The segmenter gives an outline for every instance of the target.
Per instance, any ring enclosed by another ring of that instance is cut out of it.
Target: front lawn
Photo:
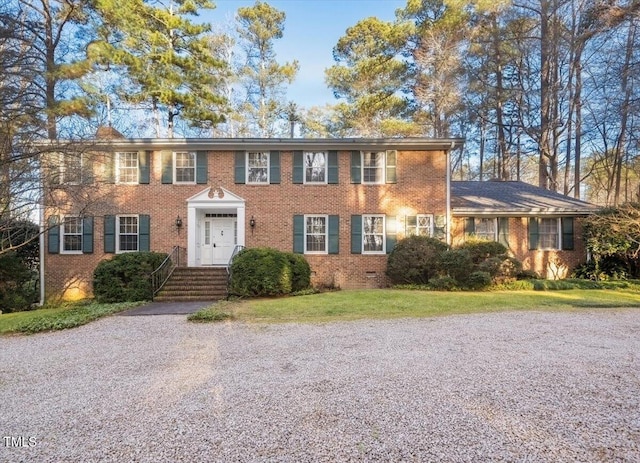
[[[42,331],[58,330],[76,327],[102,317],[126,310],[141,304],[140,302],[131,302],[111,304],[101,304],[94,302],[83,302],[66,304],[59,306],[53,306],[31,311],[0,314],[0,334],[19,333],[25,333],[30,334]]]
[[[455,314],[484,313],[500,311],[539,310],[579,310],[585,308],[611,308],[640,307],[640,293],[637,286],[624,289],[577,289],[544,291],[526,290],[509,290],[474,292],[446,292],[392,289],[378,290],[348,290],[303,296],[268,299],[245,300],[226,304],[220,308],[237,320],[252,322],[320,322],[371,318],[376,319],[411,317],[428,317]]]

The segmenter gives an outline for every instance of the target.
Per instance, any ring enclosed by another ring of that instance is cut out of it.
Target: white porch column
[[[195,206],[188,206],[187,224],[188,236],[187,242],[188,254],[188,267],[194,267],[198,264],[196,264],[197,247],[196,249],[197,233],[197,210]]]
[[[245,207],[243,203],[242,205],[237,207],[237,244],[239,245],[246,246],[245,241]]]

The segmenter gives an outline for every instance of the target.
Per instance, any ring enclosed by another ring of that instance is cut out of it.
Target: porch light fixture
[[[256,221],[253,215],[252,214],[249,224],[252,230],[254,229],[256,225]]]
[[[178,215],[175,220],[175,225],[177,229],[180,229],[183,225],[183,223],[182,218]]]

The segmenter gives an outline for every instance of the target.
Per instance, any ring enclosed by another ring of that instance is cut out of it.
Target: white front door
[[[201,241],[200,256],[202,265],[227,265],[236,243],[235,232],[235,228],[236,218],[222,217],[224,218],[210,217],[205,217],[201,224]]]

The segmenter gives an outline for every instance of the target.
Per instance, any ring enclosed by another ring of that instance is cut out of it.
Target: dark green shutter
[[[150,215],[139,215],[139,251],[150,251]]]
[[[208,184],[208,153],[205,151],[198,151],[196,154],[196,184]]]
[[[465,218],[465,228],[464,232],[466,237],[474,236],[475,232],[475,219],[472,217],[467,217],[469,218]]]
[[[339,184],[338,156],[337,151],[328,151],[328,184]]]
[[[104,158],[104,165],[105,169],[104,170],[105,174],[104,175],[104,179],[105,183],[111,184],[115,183],[115,171],[116,157],[116,153],[107,153]]]
[[[362,215],[351,215],[351,254],[361,254],[363,245],[362,236]]]
[[[116,249],[116,245],[115,241],[116,237],[116,217],[111,215],[104,216],[104,253],[115,253]]]
[[[48,218],[48,229],[47,233],[48,237],[48,252],[52,254],[58,254],[60,251],[60,220],[58,215],[53,215]]]
[[[242,184],[246,183],[246,170],[245,165],[246,159],[246,155],[245,151],[236,151],[235,154],[235,168],[234,166],[235,171],[234,180],[236,184]]]
[[[302,184],[304,181],[304,157],[302,151],[294,151],[293,156],[293,173],[292,180],[293,184]]]
[[[93,184],[95,180],[94,177],[93,155],[89,153],[82,153],[82,166],[81,183],[88,185]]]
[[[503,245],[509,250],[509,217],[499,217],[498,220],[498,242]]]
[[[386,216],[385,223],[386,247],[386,253],[389,254],[394,248],[397,241],[397,218],[394,216]]]
[[[88,254],[93,253],[93,226],[94,222],[93,217],[84,217],[82,220],[83,227],[82,238],[82,252]]]
[[[173,183],[173,153],[170,151],[161,151],[162,174],[162,178],[161,180],[162,184],[169,184]]]
[[[386,183],[390,183],[394,184],[397,183],[397,150],[390,150],[386,152]]]
[[[562,235],[562,250],[574,250],[574,221],[573,217],[564,217],[561,219]]]
[[[528,224],[529,246],[529,250],[534,250],[538,249],[539,236],[539,232],[538,219],[534,217],[528,218]]]
[[[360,151],[351,151],[351,183],[356,184],[360,184],[362,175],[361,166],[361,155]]]
[[[441,240],[446,240],[446,217],[443,215],[436,215],[434,218],[434,237]]]
[[[139,163],[139,177],[138,182],[141,184],[150,184],[150,152],[146,151],[141,151],[138,153]]]
[[[280,151],[270,151],[270,169],[269,182],[272,184],[281,184],[281,160]]]
[[[330,215],[328,219],[328,254],[339,254],[339,215]]]
[[[293,252],[296,253],[303,254],[305,250],[304,233],[305,226],[304,219],[304,215],[294,215],[293,220]]]

